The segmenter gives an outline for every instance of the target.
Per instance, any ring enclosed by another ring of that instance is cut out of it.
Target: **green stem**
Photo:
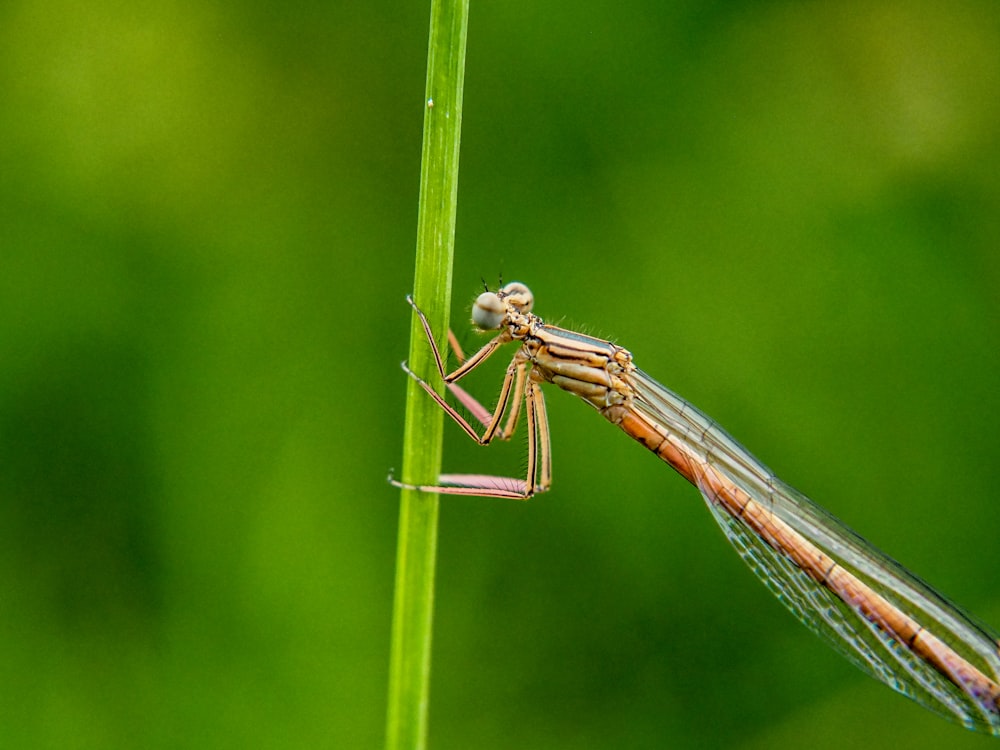
[[[414,290],[414,297],[426,315],[444,352],[450,303],[465,60],[468,0],[432,0],[430,23]],[[390,667],[386,741],[387,750],[412,750],[426,747],[438,503],[438,495],[405,490],[401,494]],[[435,484],[440,473],[443,414],[411,379],[408,386],[401,479],[410,484]],[[409,367],[430,382],[440,381],[419,321],[412,316]]]

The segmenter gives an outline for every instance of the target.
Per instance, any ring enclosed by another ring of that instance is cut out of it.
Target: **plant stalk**
[[[432,0],[429,38],[414,286],[414,298],[429,320],[441,350],[446,350],[454,245],[468,9],[468,0]],[[438,495],[402,489],[399,521],[390,667],[386,740],[386,750],[420,750],[426,747],[438,510]],[[434,485],[440,472],[443,419],[442,412],[411,378],[408,383],[401,479],[408,484]],[[409,363],[412,370],[429,382],[440,382],[421,325],[412,315]]]

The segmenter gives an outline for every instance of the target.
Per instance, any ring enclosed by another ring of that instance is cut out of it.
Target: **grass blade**
[[[414,297],[427,316],[444,351],[451,289],[468,10],[468,0],[432,0],[429,40],[414,289]],[[402,490],[401,499],[392,633],[386,739],[387,750],[415,750],[426,746],[438,507],[437,494]],[[410,484],[434,484],[440,471],[443,414],[411,379],[408,386],[401,479]],[[409,365],[418,374],[432,382],[434,364],[416,316],[412,318]]]

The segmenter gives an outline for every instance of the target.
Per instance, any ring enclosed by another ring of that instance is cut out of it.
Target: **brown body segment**
[[[730,515],[743,521],[773,549],[790,559],[796,566],[894,639],[910,649],[942,675],[978,701],[987,710],[1000,715],[1000,686],[938,638],[859,578],[832,560],[815,545],[699,457],[693,456],[685,445],[635,411],[622,413],[618,424],[624,431],[658,456],[694,485],[705,492]]]

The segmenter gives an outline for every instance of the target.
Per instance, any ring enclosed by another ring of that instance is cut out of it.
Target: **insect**
[[[421,321],[440,375],[451,392],[485,428],[481,435],[467,419],[404,364],[403,368],[469,436],[482,445],[511,436],[524,406],[528,438],[527,474],[524,479],[473,474],[443,474],[435,486],[411,485],[390,479],[398,487],[451,494],[526,499],[551,487],[550,433],[541,385],[551,383],[584,400],[608,420],[655,454],[701,491],[706,504],[731,544],[759,578],[797,618],[864,671],[922,705],[973,730],[1000,735],[1000,641],[996,635],[779,478],[706,415],[635,366],[631,352],[608,341],[549,325],[532,312],[534,297],[526,285],[513,281],[495,292],[480,293],[473,307],[473,323],[481,330],[500,333],[448,374],[428,322],[411,297],[407,298]],[[506,371],[496,408],[491,413],[457,384],[504,345],[514,341],[520,345]]]

